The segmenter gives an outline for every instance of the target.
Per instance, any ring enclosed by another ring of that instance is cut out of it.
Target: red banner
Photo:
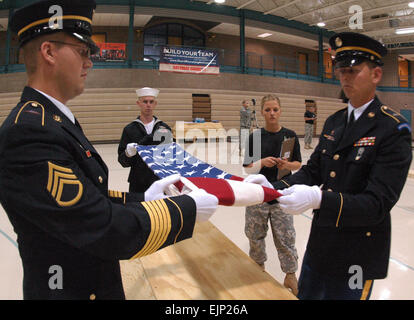
[[[94,60],[103,61],[122,61],[126,60],[126,44],[124,43],[97,43],[97,45],[100,49],[99,53],[98,53],[93,56]]]

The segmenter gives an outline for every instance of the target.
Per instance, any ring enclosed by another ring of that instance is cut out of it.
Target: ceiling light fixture
[[[318,22],[317,25],[319,27],[324,27],[327,25],[323,22]]]
[[[272,35],[271,33],[265,33],[257,35],[257,37],[264,38],[268,37]]]
[[[215,2],[220,4],[225,2],[225,0],[214,0]]]
[[[399,29],[396,30],[395,33],[400,35],[405,34],[409,34],[414,33],[414,29],[412,26],[411,28],[407,28]]]
[[[409,4],[408,2],[408,6],[411,8],[414,8],[414,2],[410,2]]]

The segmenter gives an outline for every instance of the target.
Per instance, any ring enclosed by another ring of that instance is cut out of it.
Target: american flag
[[[255,184],[243,182],[243,178],[228,173],[196,158],[174,142],[169,144],[153,145],[146,146],[142,145],[137,146],[138,153],[147,165],[160,179],[177,173],[184,177],[176,186],[181,191],[184,185],[190,188],[194,185],[218,197],[220,205],[233,206],[247,206],[270,201],[282,195],[275,190]]]

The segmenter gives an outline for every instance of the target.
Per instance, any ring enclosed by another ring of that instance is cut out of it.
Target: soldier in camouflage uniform
[[[278,169],[298,170],[301,165],[301,158],[299,141],[294,131],[288,129],[283,127],[279,124],[279,120],[281,113],[280,101],[275,95],[268,95],[262,98],[261,107],[261,113],[265,120],[265,127],[253,132],[249,137],[243,165],[247,173],[258,173],[262,174],[270,181],[277,181]],[[295,245],[296,232],[294,228],[292,216],[285,213],[280,209],[279,204],[274,202],[272,203],[265,203],[246,207],[246,218],[245,231],[246,235],[249,239],[250,247],[249,256],[264,269],[264,263],[267,259],[265,248],[265,239],[268,229],[268,221],[270,220],[273,238],[278,254],[282,271],[286,273],[284,285],[292,290],[295,295],[297,294],[297,281],[295,273],[298,267],[298,257]],[[289,138],[294,138],[295,142],[291,160],[281,159],[280,154],[283,141]],[[255,149],[254,145],[260,143],[260,152],[251,152]]]
[[[239,153],[241,156],[242,146],[244,147],[245,146],[245,142],[250,132],[252,125],[253,122],[255,118],[255,115],[252,110],[249,109],[249,101],[247,100],[243,100],[242,103],[242,107],[240,110],[240,120],[239,149]]]

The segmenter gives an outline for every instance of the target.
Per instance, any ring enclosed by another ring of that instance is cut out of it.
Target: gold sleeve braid
[[[140,202],[146,210],[149,216],[151,224],[151,228],[150,233],[145,244],[140,251],[131,258],[131,260],[147,255],[151,254],[155,252],[160,249],[167,239],[171,231],[171,219],[170,212],[164,199],[145,202]]]
[[[282,181],[287,187],[291,187],[290,186],[285,180],[279,180]]]
[[[124,204],[125,203],[125,199],[124,192],[113,190],[108,190],[108,196],[112,198],[118,198],[123,199]]]
[[[339,221],[342,213],[343,205],[343,197],[342,193],[339,193],[340,199],[340,206],[338,215],[336,223],[336,227],[339,227]]]

